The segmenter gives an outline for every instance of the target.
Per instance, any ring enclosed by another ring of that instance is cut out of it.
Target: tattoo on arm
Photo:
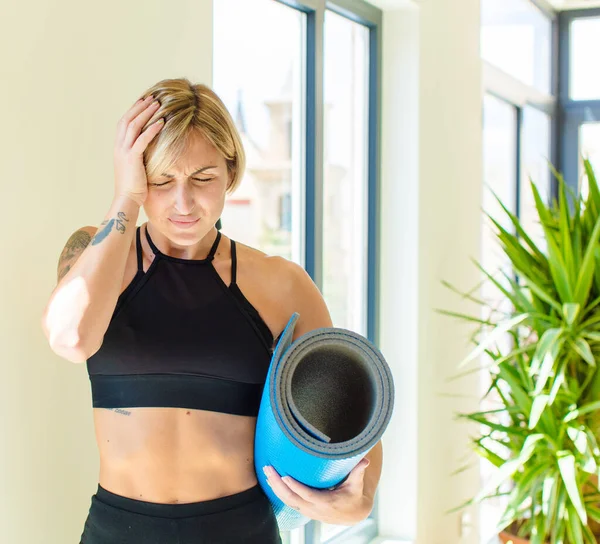
[[[107,237],[114,226],[116,230],[122,233],[126,231],[126,224],[129,220],[124,212],[118,212],[117,217],[112,219],[103,221],[101,225],[103,228],[97,231],[93,238],[89,233],[84,230],[79,230],[72,234],[65,246],[59,259],[58,268],[58,281],[59,283],[70,270],[74,262],[78,258],[88,245],[96,245],[100,243]]]
[[[71,266],[70,264],[61,270],[59,270],[58,278],[58,282],[60,282],[64,276],[68,273],[71,268]]]
[[[102,242],[110,233],[115,225],[115,229],[123,234],[126,229],[124,222],[129,222],[124,212],[118,212],[117,218],[113,218],[107,221],[105,221],[101,224],[105,227],[98,231],[94,237],[91,242],[92,245],[96,245]]]
[[[79,230],[72,234],[72,235],[67,242],[60,256],[58,266],[58,281],[60,281],[68,272],[71,268],[71,261],[79,255],[87,246],[90,243],[91,237],[89,233],[83,230]]]

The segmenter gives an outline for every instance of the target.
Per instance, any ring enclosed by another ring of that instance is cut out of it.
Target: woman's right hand
[[[146,199],[148,192],[146,171],[143,159],[143,153],[150,142],[160,130],[164,124],[162,119],[155,122],[140,134],[141,130],[159,107],[159,103],[150,94],[146,100],[136,102],[119,121],[117,127],[117,134],[114,151],[115,196],[127,196],[142,206]]]

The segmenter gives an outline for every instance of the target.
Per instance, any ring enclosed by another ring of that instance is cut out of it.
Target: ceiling
[[[571,9],[590,8],[600,7],[600,0],[546,0],[546,2],[554,7],[559,10]]]

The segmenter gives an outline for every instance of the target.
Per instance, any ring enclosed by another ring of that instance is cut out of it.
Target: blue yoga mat
[[[294,330],[299,314],[293,313],[274,351],[263,391],[257,420],[254,451],[255,467],[259,483],[271,502],[281,531],[293,530],[310,520],[281,501],[266,482],[262,466],[271,465],[282,476],[288,475],[306,485],[321,489],[332,488],[344,481],[349,473],[380,439],[391,417],[394,399],[394,387],[390,369],[379,350],[369,340],[354,332],[339,328],[322,328],[311,331],[292,341]]]

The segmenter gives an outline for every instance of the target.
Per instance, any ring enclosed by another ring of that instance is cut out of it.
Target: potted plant
[[[484,275],[510,303],[508,310],[500,310],[446,283],[453,290],[481,304],[482,316],[470,316],[446,311],[442,312],[477,325],[471,340],[476,346],[461,364],[462,372],[486,372],[490,385],[484,398],[489,406],[481,411],[457,414],[459,418],[475,423],[478,430],[471,442],[475,452],[494,466],[493,475],[477,495],[457,509],[494,497],[503,496],[505,508],[498,527],[507,542],[509,531],[513,542],[595,544],[600,513],[600,492],[598,488],[600,465],[600,371],[598,363],[600,352],[600,192],[590,161],[584,160],[589,186],[589,196],[584,199],[573,195],[558,172],[558,202],[544,203],[535,184],[531,186],[543,234],[541,240],[536,243],[517,218],[498,200],[512,227],[509,231],[488,213],[502,252],[511,263],[512,273],[486,269],[477,263]]]

